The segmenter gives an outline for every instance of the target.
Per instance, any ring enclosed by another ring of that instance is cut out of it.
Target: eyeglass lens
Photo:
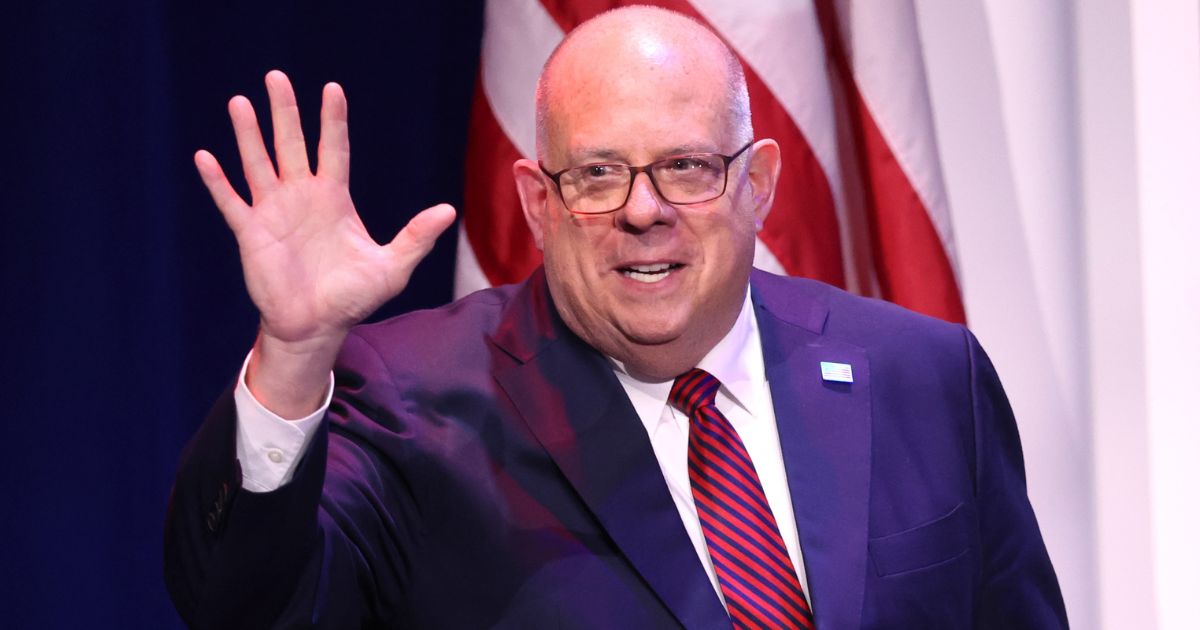
[[[690,204],[704,202],[718,197],[724,192],[726,165],[724,157],[713,153],[669,158],[653,163],[646,168],[654,186],[665,201],[675,204]],[[631,190],[635,169],[623,164],[595,164],[570,169],[563,173],[559,182],[566,207],[577,213],[599,213],[610,212],[624,205]]]

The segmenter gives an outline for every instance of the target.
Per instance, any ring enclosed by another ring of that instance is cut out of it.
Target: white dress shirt
[[[748,293],[731,331],[696,365],[722,382],[716,397],[716,406],[735,428],[752,460],[789,555],[805,593],[809,593],[769,386],[766,377],[758,328]],[[714,587],[724,603],[718,580],[708,553],[691,489],[687,461],[689,422],[687,415],[667,403],[673,380],[654,382],[641,381],[628,374],[620,363],[614,360],[617,375],[645,428],[667,485],[684,525]]]
[[[253,492],[268,492],[283,486],[292,479],[295,467],[311,440],[332,399],[333,381],[332,372],[324,401],[318,410],[300,420],[287,420],[266,409],[251,393],[246,382],[246,373],[250,358],[249,354],[243,365],[234,394],[237,423],[236,452],[243,475],[243,488]]]
[[[721,381],[715,404],[737,430],[754,464],[793,565],[805,592],[809,593],[768,383],[765,374],[760,336],[748,292],[731,331],[697,365]],[[725,602],[706,546],[690,485],[687,465],[688,417],[667,403],[673,381],[648,382],[633,378],[619,361],[612,360],[614,371],[645,428],[669,490],[685,528],[718,596]],[[307,447],[329,405],[332,393],[332,382],[321,409],[300,420],[288,421],[267,410],[253,396],[246,385],[244,364],[234,395],[238,424],[236,452],[243,471],[243,487],[255,493],[275,490],[291,480],[296,464]]]

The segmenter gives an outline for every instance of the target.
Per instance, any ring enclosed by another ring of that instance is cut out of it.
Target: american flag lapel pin
[[[820,366],[823,380],[832,382],[853,383],[853,376],[851,364],[821,361]]]

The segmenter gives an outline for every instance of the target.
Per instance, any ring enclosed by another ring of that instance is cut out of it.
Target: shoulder
[[[812,279],[782,276],[756,270],[751,278],[755,300],[766,312],[784,322],[804,327],[819,337],[846,343],[869,350],[872,355],[934,351],[949,352],[962,356],[969,334],[963,326],[921,314],[883,300],[863,297]]]

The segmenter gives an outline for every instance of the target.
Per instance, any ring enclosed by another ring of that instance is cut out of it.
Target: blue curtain
[[[165,2],[111,1],[10,3],[4,10],[0,110],[0,207],[3,213],[3,365],[0,384],[8,401],[0,428],[3,493],[0,509],[0,625],[9,628],[180,628],[162,583],[161,527],[178,453],[213,400],[232,379],[255,334],[256,315],[242,284],[235,243],[191,166],[194,150],[210,148],[242,189],[236,151],[224,106],[232,94],[245,93],[265,113],[264,73],[275,67],[289,73],[296,88],[311,149],[315,149],[321,85],[332,79],[344,84],[349,98],[353,161],[351,190],[366,224],[379,241],[389,239],[417,210],[441,201],[461,203],[465,129],[478,61],[482,18],[481,2],[376,3],[349,1],[330,3]],[[385,307],[376,318],[449,301],[455,237],[449,233],[418,271],[408,291]]]

